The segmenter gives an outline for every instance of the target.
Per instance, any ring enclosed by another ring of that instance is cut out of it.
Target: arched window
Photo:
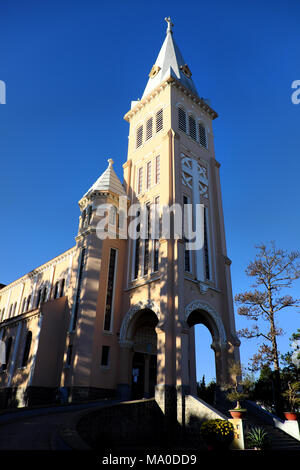
[[[46,286],[42,289],[41,298],[41,303],[46,302],[47,298],[47,288]]]
[[[29,295],[27,299],[26,310],[27,311],[28,311],[31,305],[31,295]]]
[[[82,212],[81,217],[81,227],[84,227],[85,226],[86,216],[86,210],[85,208]]]
[[[87,225],[89,225],[91,221],[92,213],[92,205],[89,205],[87,209]]]
[[[30,331],[28,331],[26,337],[25,345],[24,350],[22,362],[22,367],[24,367],[27,365],[30,351],[32,339],[32,332]]]
[[[8,318],[10,318],[12,314],[13,306],[13,304],[11,304],[9,309],[9,313]]]
[[[5,364],[2,365],[2,370],[6,370],[9,362],[11,350],[12,344],[12,337],[9,337],[6,342],[6,353],[5,351],[6,356],[5,360],[6,360]]]
[[[64,296],[65,281],[64,277],[61,281],[60,297]]]
[[[186,113],[184,109],[180,107],[178,109],[178,125],[179,129],[186,133],[187,131],[187,126]]]
[[[199,139],[200,144],[204,147],[207,148],[207,144],[206,131],[204,126],[202,125],[204,124],[199,123],[198,127]]]
[[[12,316],[15,316],[17,308],[17,302],[15,302],[13,310]]]
[[[192,139],[196,141],[197,140],[196,131],[196,122],[193,116],[189,115],[189,134]]]
[[[59,284],[59,282],[58,280],[55,284],[54,288],[53,297],[55,300],[58,296]]]
[[[41,299],[42,289],[39,289],[37,297],[36,306],[36,308],[39,307],[40,303],[41,303]]]
[[[23,300],[22,309],[21,313],[23,313],[25,311],[26,307],[27,298],[25,297]]]

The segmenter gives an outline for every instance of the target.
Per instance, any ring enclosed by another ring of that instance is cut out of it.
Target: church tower
[[[230,269],[231,261],[227,256],[219,174],[220,163],[215,159],[212,123],[217,115],[206,100],[200,97],[196,89],[189,66],[184,60],[173,36],[173,23],[166,17],[167,25],[166,37],[156,60],[149,74],[149,79],[141,99],[133,102],[125,117],[130,126],[129,134],[128,159],[124,166],[124,185],[131,205],[139,203],[150,214],[152,205],[169,208],[179,206],[182,210],[184,221],[200,234],[200,242],[195,249],[189,244],[184,232],[179,238],[176,233],[174,211],[170,217],[170,236],[153,236],[147,223],[147,236],[128,240],[126,268],[124,272],[123,315],[119,336],[120,355],[118,388],[123,398],[137,398],[154,395],[164,412],[186,394],[196,394],[196,370],[194,325],[201,323],[209,329],[212,337],[212,348],[215,354],[216,378],[219,389],[230,380],[228,369],[231,360],[239,361],[239,341],[236,334],[233,305]],[[160,212],[160,226],[164,220]]]

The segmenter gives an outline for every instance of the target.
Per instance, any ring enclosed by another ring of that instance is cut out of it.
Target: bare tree
[[[240,293],[235,296],[235,302],[239,305],[238,310],[238,314],[244,316],[248,319],[255,321],[251,329],[245,328],[237,332],[241,337],[248,338],[263,338],[263,342],[252,359],[253,370],[258,369],[263,365],[273,365],[275,371],[277,404],[280,396],[280,377],[279,354],[277,342],[277,337],[283,334],[282,330],[277,324],[277,317],[280,312],[289,307],[299,307],[299,299],[295,299],[290,295],[282,295],[282,290],[290,288],[294,280],[300,277],[300,252],[288,252],[284,250],[276,248],[275,242],[271,242],[269,247],[263,244],[256,246],[258,251],[254,261],[249,264],[245,271],[247,275],[255,279],[255,283],[252,286],[253,290]],[[261,327],[260,320],[266,321],[268,328],[265,332]]]

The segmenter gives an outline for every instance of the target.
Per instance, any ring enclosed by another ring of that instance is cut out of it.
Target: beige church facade
[[[157,59],[151,70],[143,96],[139,101],[133,102],[125,117],[129,124],[129,140],[127,161],[123,164],[124,178],[122,184],[113,168],[113,161],[109,159],[107,168],[79,202],[81,215],[75,246],[0,290],[0,338],[5,346],[6,359],[0,370],[0,406],[5,407],[64,401],[76,401],[115,396],[125,400],[155,396],[163,410],[172,396],[196,393],[195,324],[202,323],[210,330],[215,358],[217,383],[220,388],[229,381],[228,368],[231,359],[239,361],[239,341],[236,335],[229,260],[227,256],[219,173],[220,165],[214,153],[213,121],[218,115],[196,90],[189,67],[184,61],[173,37],[172,24],[168,19],[167,34]],[[162,225],[162,207],[183,207],[183,221],[187,219],[193,229],[199,231],[201,242],[197,249],[189,249],[185,235],[175,236],[175,215],[170,215],[170,236],[151,234],[149,219],[152,206],[159,208],[158,226]],[[147,237],[141,237],[140,212],[130,212],[139,203],[146,214]],[[130,221],[135,221],[137,237],[128,236]],[[184,210],[190,204],[191,212]]]

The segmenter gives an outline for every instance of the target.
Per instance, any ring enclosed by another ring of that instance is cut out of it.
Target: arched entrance
[[[227,347],[227,343],[225,329],[220,315],[210,305],[205,302],[197,301],[193,301],[186,307],[185,314],[185,320],[188,326],[194,330],[195,325],[204,325],[210,333],[212,341],[211,347],[214,352],[214,365],[217,391],[226,380],[226,360],[225,356]],[[194,381],[190,385],[192,393],[196,393],[196,364],[194,360],[194,370],[191,371],[190,378]],[[196,340],[195,333],[193,330],[193,336],[195,342]],[[194,355],[195,353],[195,347],[194,349]]]
[[[149,398],[154,396],[155,392],[157,369],[157,335],[155,329],[159,319],[159,315],[158,310],[155,304],[151,302],[140,302],[129,310],[123,320],[120,332],[120,345],[122,349],[121,358],[123,357],[122,364],[129,372],[127,377],[129,390],[129,398],[134,399]]]
[[[132,377],[132,399],[147,398],[154,396],[156,381],[157,343],[157,336],[155,331],[155,327],[157,323],[157,316],[150,310],[143,310],[136,321],[134,330],[133,339]]]

